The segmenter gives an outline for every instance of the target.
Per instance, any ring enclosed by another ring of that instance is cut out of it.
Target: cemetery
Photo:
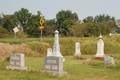
[[[119,47],[118,49],[120,43],[119,42],[119,36],[110,36],[112,37],[106,36],[102,36],[102,34],[100,34],[100,36],[92,38],[93,37],[85,38],[59,38],[58,31],[55,31],[55,35],[54,38],[43,38],[43,43],[39,42],[38,39],[29,40],[25,40],[24,42],[27,41],[26,43],[30,49],[34,52],[35,52],[34,49],[36,49],[36,53],[29,53],[29,52],[25,54],[24,52],[20,51],[16,51],[16,53],[13,52],[8,55],[5,55],[8,57],[4,58],[1,57],[0,62],[0,79],[2,80],[11,79],[15,80],[16,78],[19,79],[27,80],[28,79],[40,79],[44,80],[49,79],[47,80],[62,79],[69,80],[71,79],[78,80],[82,78],[84,80],[90,80],[88,79],[97,80],[95,79],[102,80],[111,80],[116,79],[114,80],[119,80],[120,76],[119,77],[120,69],[120,62]],[[0,40],[0,42],[5,44],[4,41],[7,41],[8,43],[11,41],[4,40]],[[40,53],[39,55],[38,50],[41,50],[41,47],[43,50],[41,54]],[[46,41],[51,41],[51,45],[46,43],[48,42]],[[18,45],[20,40],[15,39],[19,42],[16,42]],[[77,55],[77,59],[76,57],[73,57]],[[15,44],[15,43],[11,44],[11,45]],[[13,41],[14,43],[14,40],[10,40]],[[3,47],[1,50],[2,51]]]
[[[56,0],[58,1],[52,0],[45,0],[29,1],[17,0],[9,1],[2,0],[0,7],[0,47],[0,80],[120,80],[120,26],[119,5],[120,1],[106,1],[102,0],[96,1],[73,0]]]

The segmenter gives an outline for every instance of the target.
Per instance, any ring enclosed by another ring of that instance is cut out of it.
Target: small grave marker
[[[104,64],[107,65],[115,65],[114,58],[111,56],[107,56],[105,57],[104,58]]]
[[[82,58],[82,56],[80,50],[80,43],[78,42],[76,42],[75,47],[75,53],[73,57],[76,58]]]
[[[51,56],[52,52],[52,50],[53,49],[49,48],[47,50],[47,56]]]

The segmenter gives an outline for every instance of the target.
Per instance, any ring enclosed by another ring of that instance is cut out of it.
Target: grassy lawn
[[[59,37],[60,48],[60,52],[61,52],[65,59],[65,61],[63,67],[64,71],[68,72],[67,73],[67,76],[60,77],[56,76],[52,76],[47,74],[39,73],[41,72],[39,71],[44,69],[44,56],[46,56],[47,52],[47,48],[53,48],[54,40],[54,38],[43,38],[44,45],[40,43],[40,38],[18,38],[14,39],[10,38],[6,38],[0,39],[0,43],[7,43],[11,44],[9,47],[13,45],[15,46],[17,45],[21,45],[21,43],[25,43],[26,45],[27,50],[31,49],[32,51],[29,53],[25,52],[27,53],[22,53],[29,57],[26,57],[25,60],[25,66],[29,68],[25,71],[7,70],[6,71],[6,66],[10,65],[9,64],[9,60],[4,59],[0,59],[0,80],[119,80],[120,78],[120,54],[119,56],[120,50],[119,51],[120,45],[120,37],[118,36],[114,36],[110,37],[106,36],[103,36],[104,46],[104,52],[106,56],[108,56],[113,55],[115,62],[116,65],[114,66],[108,66],[104,65],[104,61],[93,60],[95,53],[96,55],[97,49],[97,43],[99,39],[99,37]],[[75,52],[75,42],[80,42],[80,47],[82,55],[83,55],[83,59],[73,59],[73,56]],[[9,49],[4,49],[6,46],[2,47],[1,50],[3,50],[4,54],[2,53],[0,53],[2,56],[7,53],[5,51]],[[92,61],[86,64],[82,64],[85,63],[86,63],[86,59],[92,59]],[[14,51],[12,52],[16,53],[18,52]],[[21,51],[23,50],[25,49],[21,49]],[[3,46],[2,44],[1,46]]]
[[[114,54],[116,55],[112,55],[115,56],[115,60],[116,64],[115,66],[106,66],[104,65],[104,61],[92,60],[91,63],[93,63],[88,65],[82,64],[87,61],[85,60],[88,58],[93,59],[94,55],[83,55],[84,57],[84,59],[73,59],[73,56],[64,56],[65,60],[63,67],[64,71],[67,71],[67,76],[60,77],[56,76],[52,76],[44,73],[39,73],[41,72],[39,71],[44,69],[44,57],[30,57],[25,59],[25,66],[26,66],[29,68],[25,71],[8,70],[5,69],[8,64],[9,66],[9,60],[0,60],[0,80],[119,80],[120,78],[120,56],[119,58],[118,54]]]

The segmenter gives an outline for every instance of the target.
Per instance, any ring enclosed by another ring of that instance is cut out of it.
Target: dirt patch
[[[31,49],[26,46],[28,45],[24,43],[20,44],[14,44],[12,45],[8,43],[0,43],[0,59],[2,59],[10,56],[10,54],[15,53],[19,53],[23,54],[32,52],[33,53],[34,53]]]
[[[12,44],[12,45],[8,43],[0,43],[0,59],[3,59],[10,56],[10,54],[14,53],[18,53],[25,54],[25,57],[29,57],[27,56],[32,54],[31,53],[34,55],[37,54],[41,54],[36,51],[34,51],[28,47],[28,45],[24,43],[20,44]],[[49,46],[51,44],[43,42],[42,43],[37,41],[32,41],[34,42],[26,42],[29,43],[41,43],[41,44]]]

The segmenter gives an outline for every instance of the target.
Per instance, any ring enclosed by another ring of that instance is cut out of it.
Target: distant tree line
[[[120,30],[118,26],[116,24],[115,18],[104,14],[95,16],[95,18],[94,18],[91,16],[86,17],[86,18],[81,21],[78,18],[78,14],[76,13],[72,13],[72,11],[68,10],[61,10],[56,14],[56,18],[54,19],[48,20],[44,19],[45,21],[43,25],[44,27],[43,32],[43,36],[48,37],[54,36],[54,32],[56,29],[59,30],[61,36],[72,36],[79,37],[94,36],[98,36],[101,32],[103,35],[107,35],[110,32],[114,33],[116,32],[120,32]],[[9,37],[13,37],[14,34],[13,29],[14,27],[18,27],[19,28],[19,32],[17,33],[17,37],[40,37],[41,30],[39,28],[40,24],[39,22],[42,16],[44,18],[42,15],[41,11],[37,11],[37,15],[32,15],[34,14],[30,13],[28,9],[22,8],[21,9],[21,10],[13,12],[15,13],[11,15],[3,15],[5,14],[0,15],[0,38]]]

